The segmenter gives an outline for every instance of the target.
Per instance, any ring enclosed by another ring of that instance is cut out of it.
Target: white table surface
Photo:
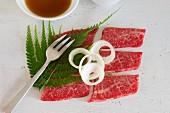
[[[69,30],[73,28],[85,28],[98,22],[105,18],[106,16],[120,7],[122,7],[120,11],[109,20],[104,26],[129,27],[146,28],[147,30],[143,46],[137,49],[144,52],[142,62],[139,70],[134,72],[140,74],[140,81],[138,93],[134,95],[113,100],[109,100],[104,102],[92,103],[87,103],[84,98],[82,99],[73,99],[64,101],[46,102],[41,101],[40,98],[41,93],[35,88],[32,88],[28,94],[21,103],[18,107],[14,113],[84,113],[156,113],[170,113],[170,43],[170,0],[122,0],[117,4],[111,8],[102,8],[96,5],[90,0],[81,0],[76,10],[69,16],[61,20],[53,21],[52,24],[57,31],[60,25],[63,25],[63,31]],[[0,111],[16,94],[26,83],[29,79],[29,74],[28,69],[26,63],[25,46],[26,36],[26,28],[29,23],[33,27],[36,23],[41,29],[41,21],[30,17],[23,13],[16,4],[14,0],[0,0]]]

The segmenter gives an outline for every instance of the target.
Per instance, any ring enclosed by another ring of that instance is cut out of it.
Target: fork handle
[[[6,113],[12,113],[14,110],[16,108],[23,98],[28,92],[35,82],[40,76],[46,68],[50,62],[47,60],[41,68],[34,76],[28,83],[28,84],[25,85],[25,86],[14,98],[4,109],[3,111]]]

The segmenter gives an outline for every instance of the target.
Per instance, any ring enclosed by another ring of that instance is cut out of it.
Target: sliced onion
[[[95,54],[99,54],[100,56],[99,50],[100,52],[101,47],[106,46],[110,48],[111,54],[109,56],[105,57],[103,57],[103,59],[105,63],[106,64],[110,63],[112,60],[113,62],[113,60],[115,57],[115,51],[113,46],[108,42],[103,40],[100,40],[96,42],[92,45],[94,45],[90,50],[91,53]]]
[[[90,71],[89,80],[93,80],[98,78],[100,78],[98,77],[102,75],[99,75],[99,71],[103,70],[101,69],[102,68],[97,66],[100,66],[96,63],[89,63],[82,67],[81,71],[80,69],[81,73],[86,73],[88,71]],[[85,71],[85,72],[81,72],[84,71]],[[91,73],[92,73],[92,74],[91,75]]]
[[[96,54],[89,54],[91,55],[87,55],[82,58],[79,65],[79,72],[84,83],[88,85],[96,85],[100,83],[104,78],[105,73],[104,72],[104,62],[101,56]],[[82,65],[85,59],[89,57],[93,57],[91,58],[94,59],[98,62],[94,63],[89,63],[85,64],[82,68]],[[92,80],[97,79],[95,78],[99,78],[97,81],[93,82],[89,81]],[[91,74],[92,73],[94,74]]]
[[[81,53],[85,55],[89,55],[91,53],[89,51],[83,48],[78,48],[74,49],[74,50],[70,52],[69,57],[69,61],[72,66],[78,69],[79,69],[79,66],[75,65],[74,61],[73,60],[75,55]],[[90,63],[91,61],[90,57],[88,57],[88,62],[86,63]]]
[[[101,70],[99,65],[96,65],[95,68],[98,68],[98,71],[94,70],[92,70],[88,68],[87,69],[83,68],[81,74],[80,74],[82,79],[85,84],[90,85],[96,85],[100,83],[100,81],[101,83],[104,78],[105,73],[103,72],[105,71]],[[89,81],[91,80],[90,77],[93,77],[89,75],[93,72],[96,73],[95,78],[96,79],[97,78],[99,79],[94,82]],[[88,64],[90,65],[93,63]]]

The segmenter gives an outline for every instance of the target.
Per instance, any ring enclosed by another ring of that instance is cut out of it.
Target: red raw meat
[[[142,52],[126,52],[116,51],[116,56],[114,60],[110,63],[105,65],[105,73],[121,72],[126,71],[135,70],[139,68],[141,61],[142,56]],[[101,51],[101,55],[104,56],[106,56],[110,54],[110,52],[108,51]]]
[[[105,40],[109,42],[113,45],[113,47],[117,48],[132,47],[140,47],[143,43],[143,41],[145,33],[146,30],[144,29],[128,28],[121,28],[107,27],[109,28],[105,28],[102,33],[102,38],[100,39]]]
[[[41,97],[41,100],[46,101],[52,101],[61,100],[65,100],[70,98],[74,98],[83,97],[88,95],[90,90],[90,86],[86,85],[82,82],[77,82],[67,85],[59,87],[53,88],[46,87],[44,90],[44,91]]]
[[[91,97],[88,101],[89,102],[99,101],[103,101],[107,99],[113,99],[118,98],[123,96],[127,96],[133,94],[135,94],[137,92],[138,88],[138,81],[139,75],[126,75],[122,76],[106,76],[102,82],[95,86],[94,87],[93,93]]]
[[[89,46],[93,44],[93,42],[95,35],[98,30],[98,28],[95,29],[89,33],[87,37],[85,38],[87,38],[82,45],[82,47],[87,46]],[[68,34],[66,35],[71,36],[72,31],[68,31],[61,34],[62,35]],[[74,30],[74,33],[78,32],[76,31],[80,32],[80,30]],[[55,36],[58,38],[58,35]]]
[[[92,95],[88,102],[98,101],[102,101],[108,99],[112,99],[121,97],[136,93],[138,89],[138,79],[139,75],[125,75],[121,76],[106,76],[102,82],[94,87],[94,90]],[[142,45],[145,32],[145,29],[122,28],[113,28],[109,27],[111,28],[105,28],[103,31],[102,39],[110,42],[115,48],[132,47],[138,47]],[[47,87],[45,88],[41,98],[41,100],[46,101],[66,100],[66,99],[83,97],[88,95],[90,90],[90,86],[87,85],[82,82],[76,82],[71,84],[70,84],[60,87],[53,88]],[[134,70],[139,68],[142,56],[142,52],[126,52],[116,51],[116,57],[111,63],[106,65],[105,70],[105,72],[109,73],[126,71],[130,70]],[[98,29],[94,30],[88,34],[87,39],[83,44],[83,46],[91,45],[93,43],[94,37]],[[101,54],[102,56],[106,56],[111,52],[106,52],[102,51]],[[66,34],[70,35],[72,31],[68,31],[61,34],[62,35]],[[79,31],[81,30],[77,30],[75,31]]]

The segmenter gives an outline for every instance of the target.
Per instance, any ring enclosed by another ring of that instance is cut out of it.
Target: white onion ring
[[[110,63],[112,60],[113,62],[113,60],[115,57],[115,51],[113,46],[108,42],[103,40],[100,40],[96,42],[92,45],[94,45],[90,50],[91,53],[95,54],[99,54],[100,56],[100,53],[99,52],[101,47],[106,46],[110,48],[111,54],[109,56],[105,57],[103,57],[103,59],[105,63],[106,64]]]
[[[90,81],[90,76],[89,78],[90,73],[94,71],[94,70],[90,72],[87,68],[86,71],[84,68],[81,73],[81,77],[84,83],[88,85],[96,85],[100,83],[100,81],[101,83],[104,78],[105,73],[104,72],[103,70],[99,70],[97,73],[96,77],[94,78],[99,78],[97,81],[93,82]],[[95,65],[98,67],[95,67],[99,69],[101,67],[99,65]]]
[[[101,71],[101,67],[97,67],[100,66],[96,63],[89,63],[85,65],[85,67],[84,65],[80,71],[81,71],[81,74],[83,70],[89,71],[94,73],[92,74],[89,75],[89,80],[93,80],[97,78],[99,78],[99,76],[100,76],[98,72]],[[84,73],[84,72],[83,71],[83,73]]]
[[[105,73],[104,72],[104,62],[101,56],[96,54],[89,54],[91,55],[87,55],[82,58],[79,65],[79,72],[84,83],[88,85],[96,85],[100,83],[104,78]],[[87,58],[90,57],[91,57],[97,61],[97,63],[89,63],[85,64],[82,68],[83,61]],[[94,82],[90,82],[89,80],[93,80],[97,78],[99,78],[98,80]],[[93,74],[90,73],[94,72],[93,73]]]
[[[79,69],[79,66],[75,65],[73,61],[75,55],[81,53],[85,55],[89,55],[91,53],[89,51],[83,48],[78,48],[74,49],[74,50],[70,52],[69,57],[69,61],[72,66],[78,69]],[[91,62],[91,58],[89,56],[88,58],[88,62],[86,63],[90,63]]]

